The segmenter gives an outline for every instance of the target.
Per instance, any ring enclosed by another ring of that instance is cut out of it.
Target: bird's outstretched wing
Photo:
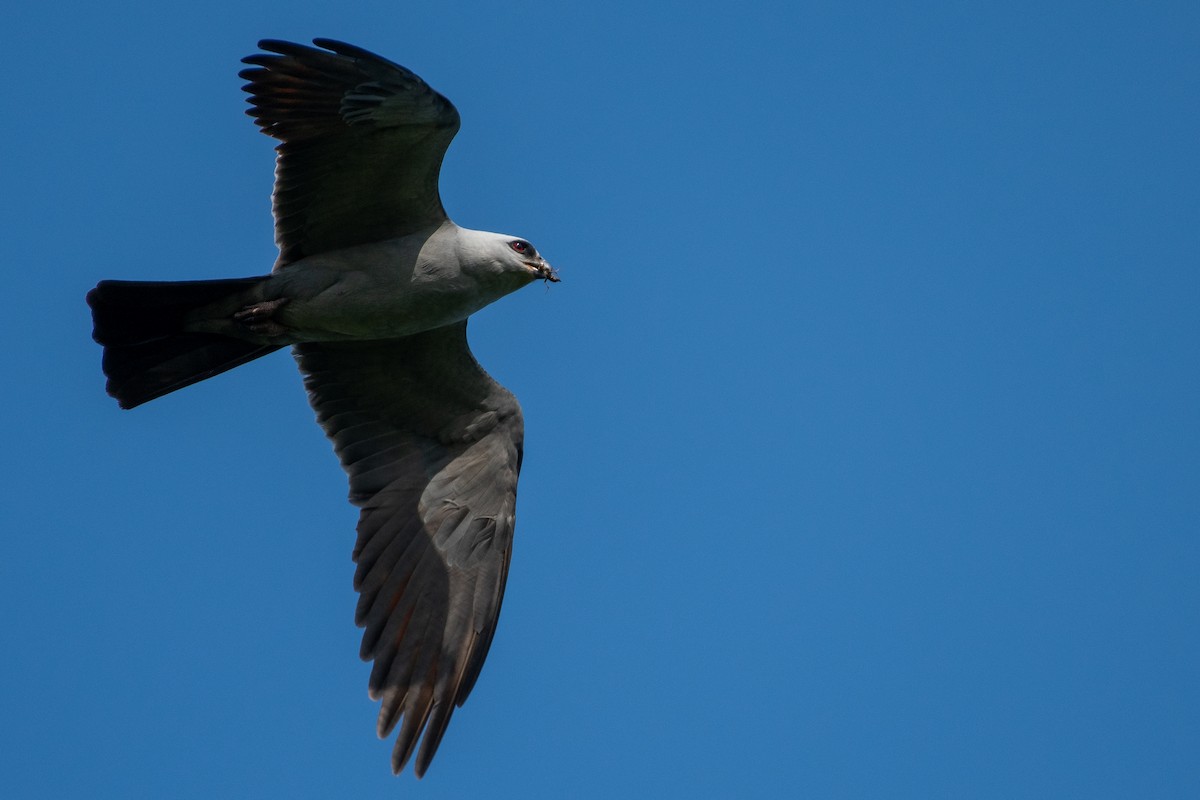
[[[261,40],[258,46],[267,52],[242,59],[253,67],[241,71],[252,106],[248,111],[265,133],[279,140],[273,203],[276,237],[280,252],[277,267],[312,254],[397,237],[438,225],[446,219],[437,187],[444,152],[460,126],[456,108],[411,71],[362,49],[329,39],[314,39],[317,48],[275,40]]]
[[[369,686],[371,697],[383,700],[377,730],[383,738],[400,723],[392,758],[393,771],[401,772],[425,730],[415,764],[416,775],[422,775],[433,757],[455,706],[463,704],[478,675],[496,626],[511,555],[517,480],[522,455],[523,421],[517,400],[484,372],[467,349],[464,322],[400,339],[361,342],[300,344],[295,351],[312,404],[349,477],[351,501],[361,508],[354,558],[357,563],[355,586],[361,594],[355,620],[365,629],[360,655],[374,661]]]

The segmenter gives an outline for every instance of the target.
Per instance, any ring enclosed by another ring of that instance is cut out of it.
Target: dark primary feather
[[[241,72],[252,108],[247,110],[264,132],[279,140],[273,208],[276,222],[276,241],[281,250],[277,267],[316,253],[397,237],[440,224],[446,220],[438,189],[441,161],[460,124],[456,108],[411,71],[360,48],[328,39],[316,39],[319,48],[267,39],[258,44],[266,53],[249,56],[243,61],[254,66]]]
[[[421,739],[414,770],[419,777],[426,771],[455,708],[465,700],[480,672],[496,627],[511,554],[517,479],[522,453],[523,421],[517,400],[483,371],[467,349],[464,322],[393,341],[300,344],[294,349],[315,411],[349,476],[351,501],[360,507],[355,584],[361,595],[355,619],[364,629],[361,657],[374,660],[369,686],[371,697],[382,700],[378,729],[382,737],[399,725],[392,761],[393,771],[401,771]]]

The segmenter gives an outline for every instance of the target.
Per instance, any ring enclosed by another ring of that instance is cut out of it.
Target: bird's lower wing
[[[355,621],[364,628],[361,656],[374,661],[369,687],[371,696],[382,701],[377,731],[383,738],[400,724],[392,759],[393,771],[402,771],[424,733],[414,768],[419,777],[428,767],[456,705],[462,705],[478,675],[496,627],[511,554],[517,478],[521,461],[523,422],[517,401],[478,366],[466,345],[465,322],[401,339],[343,343],[308,343],[294,348],[312,404],[349,477],[351,501],[361,508],[354,558],[357,564],[355,587],[361,593]]]

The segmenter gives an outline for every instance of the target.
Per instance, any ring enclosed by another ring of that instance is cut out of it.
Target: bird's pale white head
[[[459,229],[460,246],[465,256],[465,267],[519,280],[522,285],[539,279],[557,283],[560,279],[557,273],[528,240],[507,234]]]

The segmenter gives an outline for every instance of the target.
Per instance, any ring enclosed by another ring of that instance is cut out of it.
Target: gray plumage
[[[262,53],[245,58],[252,116],[263,131],[280,140],[273,205],[279,257],[270,275],[232,280],[177,282],[103,281],[88,294],[110,394],[127,409],[291,344],[313,407],[349,478],[351,502],[361,509],[356,547],[357,624],[364,628],[361,656],[374,662],[368,686],[371,697],[382,701],[377,733],[383,738],[399,727],[391,764],[397,774],[416,752],[415,773],[422,776],[436,752],[454,708],[463,704],[478,676],[496,628],[511,555],[517,479],[522,459],[523,419],[516,399],[482,370],[466,346],[466,319],[472,312],[537,279],[557,281],[557,274],[525,239],[459,228],[446,217],[437,189],[441,160],[460,123],[455,107],[410,71],[348,44],[317,38],[318,48],[265,39]]]

